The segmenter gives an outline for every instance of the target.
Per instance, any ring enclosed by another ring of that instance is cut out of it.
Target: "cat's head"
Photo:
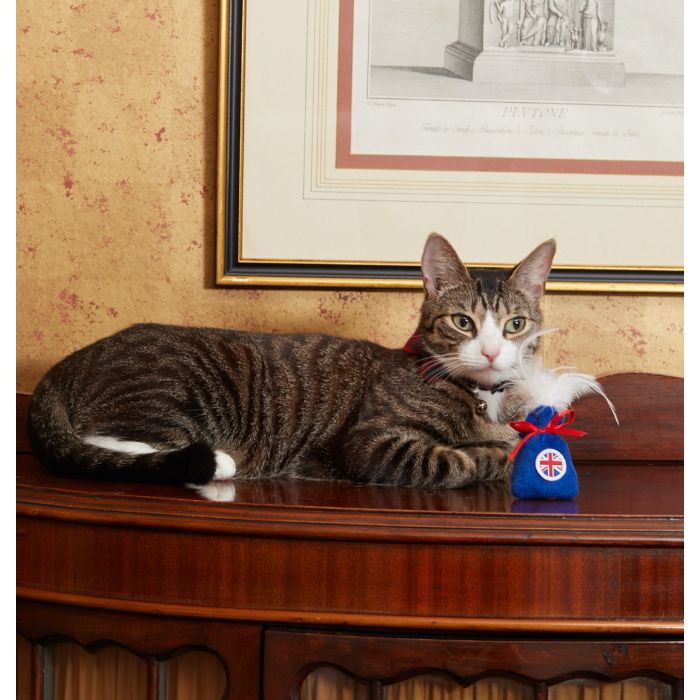
[[[541,328],[542,316],[539,304],[556,249],[555,240],[548,240],[538,246],[511,271],[468,271],[451,245],[440,234],[431,234],[426,243],[421,263],[425,294],[419,328],[424,346],[441,363],[443,373],[474,380],[488,387],[513,377],[521,346]]]

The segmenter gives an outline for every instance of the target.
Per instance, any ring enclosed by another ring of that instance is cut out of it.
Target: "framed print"
[[[217,281],[221,284],[408,288],[421,286],[419,261],[425,237],[434,230],[446,236],[472,267],[509,267],[546,238],[556,238],[559,249],[548,289],[587,291],[681,292],[683,275],[683,0],[640,4],[634,0],[360,0],[221,0],[218,160],[218,232]]]

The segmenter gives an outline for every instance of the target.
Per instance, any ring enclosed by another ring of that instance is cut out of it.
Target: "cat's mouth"
[[[462,376],[466,378],[477,382],[478,385],[486,389],[503,382],[512,379],[514,375],[514,367],[497,368],[491,364],[484,368],[473,368],[465,367]]]
[[[508,373],[494,370],[488,370],[477,374],[479,375],[473,378],[476,379],[477,383],[487,389],[494,385],[498,384],[509,378]]]

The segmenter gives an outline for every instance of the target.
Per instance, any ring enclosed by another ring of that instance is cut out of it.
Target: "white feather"
[[[552,333],[559,332],[559,328],[546,328],[529,336],[521,345],[518,352],[518,365],[522,365],[530,360],[534,357],[534,347],[539,338]]]
[[[571,367],[544,369],[541,358],[525,353],[523,348],[516,368],[515,375],[511,381],[512,389],[525,405],[527,412],[541,405],[551,406],[558,411],[562,411],[570,407],[573,402],[588,394],[598,394],[605,400],[618,426],[619,422],[614,406],[605,393],[599,382],[591,375],[569,371]],[[536,335],[539,336],[557,329],[548,329]],[[528,347],[534,341],[535,336],[528,341]]]

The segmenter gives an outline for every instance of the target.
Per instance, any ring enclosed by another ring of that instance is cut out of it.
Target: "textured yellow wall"
[[[151,4],[98,1],[23,0],[18,7],[17,98],[17,209],[18,390],[30,391],[50,365],[75,349],[134,322],[149,321],[276,331],[319,331],[366,338],[396,347],[415,327],[421,295],[416,292],[291,291],[222,289],[214,287],[217,0],[164,0]],[[546,301],[547,322],[565,330],[544,346],[548,364],[572,364],[598,375],[614,371],[640,370],[682,375],[682,298],[649,296],[550,295]]]

